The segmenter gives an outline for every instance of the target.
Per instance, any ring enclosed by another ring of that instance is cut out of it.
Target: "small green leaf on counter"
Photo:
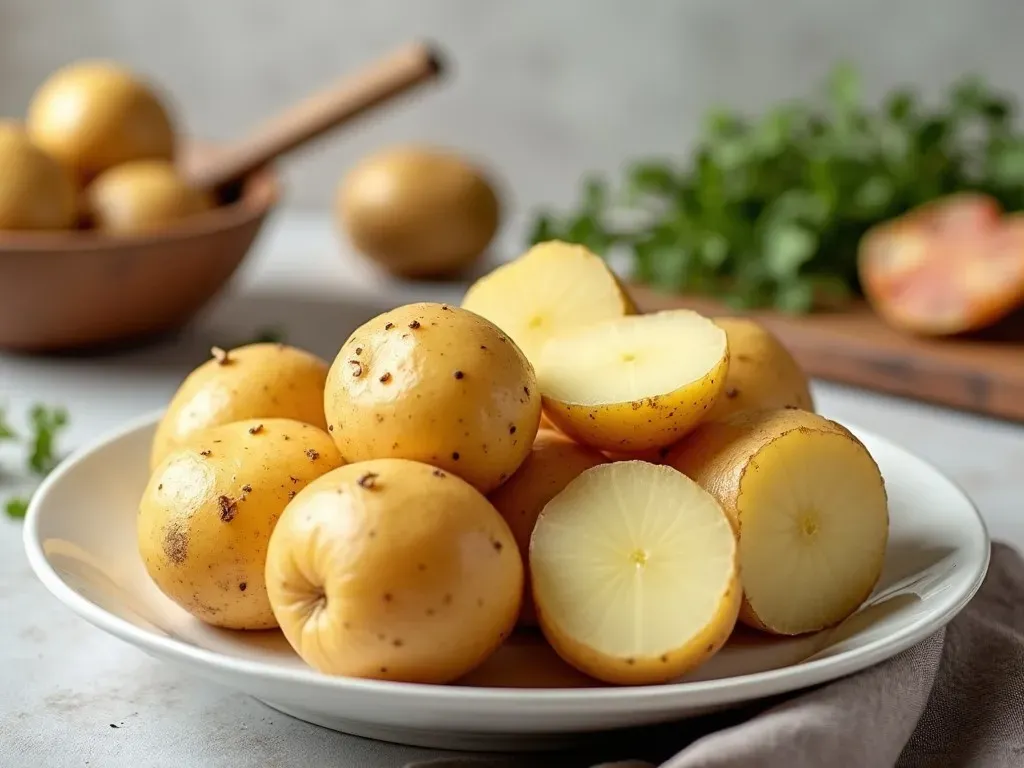
[[[28,458],[28,466],[31,471],[39,475],[45,476],[54,468],[59,461],[59,456],[56,450],[56,442],[59,432],[67,425],[68,417],[66,410],[60,407],[51,409],[40,404],[33,407],[30,412],[30,424],[33,430],[30,445],[30,450]]]
[[[5,441],[16,440],[18,436],[8,422],[5,409],[0,408],[0,441]]]
[[[23,497],[15,497],[8,499],[5,503],[5,512],[7,516],[13,519],[22,519],[26,516],[29,500]]]

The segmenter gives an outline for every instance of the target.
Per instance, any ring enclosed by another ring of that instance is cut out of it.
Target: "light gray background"
[[[1024,3],[1016,0],[518,0],[511,2],[449,0],[0,0],[0,114],[21,115],[35,86],[56,66],[83,56],[119,58],[158,81],[176,99],[182,120],[192,134],[215,138],[234,137],[284,105],[411,38],[428,36],[448,48],[455,68],[451,81],[352,129],[288,164],[291,206],[326,209],[338,179],[362,153],[394,141],[423,140],[450,145],[487,158],[514,194],[513,212],[544,202],[571,202],[581,171],[615,168],[626,158],[640,154],[679,153],[689,145],[707,108],[719,102],[752,110],[809,91],[838,57],[848,57],[861,66],[870,95],[907,81],[933,94],[965,70],[980,73],[995,85],[1024,94]]]

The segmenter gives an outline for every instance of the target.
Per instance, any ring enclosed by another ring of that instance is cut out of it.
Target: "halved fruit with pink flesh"
[[[725,643],[735,625],[741,597],[737,566],[737,544],[729,520],[715,499],[678,471],[638,460],[596,466],[583,472],[545,506],[533,530],[529,555],[534,599],[541,628],[554,649],[571,665],[598,679],[616,684],[652,684],[672,680],[705,661]]]

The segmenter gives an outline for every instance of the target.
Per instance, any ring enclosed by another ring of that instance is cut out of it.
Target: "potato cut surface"
[[[533,532],[529,555],[534,595],[541,626],[552,645],[565,660],[598,679],[620,683],[647,683],[668,681],[705,660],[722,646],[735,624],[740,602],[735,539],[728,518],[713,497],[675,469],[632,460],[587,469],[544,507]]]
[[[887,511],[885,495],[875,465],[861,445],[839,435],[790,431],[763,449],[745,472],[739,488],[740,550],[741,572],[749,605],[762,624],[780,634],[795,634],[832,626],[854,612],[870,593],[879,575],[887,540]]]
[[[632,306],[614,275],[602,259],[582,246],[553,241],[536,245],[519,258],[498,268],[471,286],[461,306],[490,320],[507,333],[535,365],[545,342],[554,335],[599,321],[632,313]]]

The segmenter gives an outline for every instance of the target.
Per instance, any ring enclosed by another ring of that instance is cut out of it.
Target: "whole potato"
[[[356,249],[392,273],[411,278],[442,276],[464,268],[484,252],[497,230],[499,221],[499,201],[491,185],[480,170],[456,155],[431,148],[401,147],[380,152],[365,159],[345,177],[339,187],[336,199],[337,217]]]
[[[156,430],[149,464],[154,467],[169,453],[199,431],[215,426],[251,418],[290,418],[326,430],[323,406],[323,395],[328,369],[327,363],[311,353],[282,344],[258,343],[227,351],[213,349],[213,358],[197,368],[181,384]]]
[[[776,409],[788,407],[813,411],[814,405],[807,377],[791,354],[772,333],[755,321],[739,317],[716,317],[712,320],[726,333],[730,355],[730,362],[722,394],[705,420],[718,420],[743,411]]]
[[[495,488],[515,472],[530,451],[540,421],[541,400],[532,368],[518,347],[492,323],[466,310],[443,304],[419,303],[403,306],[376,317],[357,329],[343,345],[329,372],[323,403],[329,431],[347,463],[380,458],[404,458],[431,464],[460,476],[485,494]]]
[[[212,208],[215,202],[208,192],[188,186],[170,162],[163,160],[140,160],[125,163],[104,171],[87,187],[85,193],[86,209],[93,226],[99,230],[122,234],[147,232],[161,229],[174,222]]]
[[[600,452],[575,443],[567,437],[555,431],[545,429],[538,432],[529,456],[507,482],[489,495],[489,499],[508,524],[524,561],[528,560],[530,540],[536,521],[545,505],[585,470],[608,461]],[[524,583],[524,593],[519,622],[521,626],[537,626],[537,621],[527,571]]]
[[[89,179],[110,167],[133,160],[151,158],[171,160],[175,150],[174,128],[166,107],[150,86],[121,66],[108,61],[86,61],[70,65],[55,72],[36,91],[28,110],[27,127],[32,140],[82,179]]]
[[[286,419],[268,419],[233,423],[207,430],[167,457],[154,471],[141,500],[137,524],[139,550],[147,571],[162,592],[201,621],[224,628],[257,630],[277,626],[267,595],[264,574],[268,541],[279,516],[292,498],[310,482],[343,462],[327,433],[310,425]]]
[[[77,191],[73,179],[59,163],[33,144],[21,127],[9,121],[0,121],[0,230],[53,230],[74,227],[77,216]]]
[[[384,458],[347,466],[324,475],[301,492],[285,511],[271,538],[266,565],[266,580],[271,606],[286,637],[304,661],[324,673],[420,683],[446,683],[458,678],[485,660],[512,631],[520,605],[524,567],[506,523],[484,497],[458,477],[418,462]]]

